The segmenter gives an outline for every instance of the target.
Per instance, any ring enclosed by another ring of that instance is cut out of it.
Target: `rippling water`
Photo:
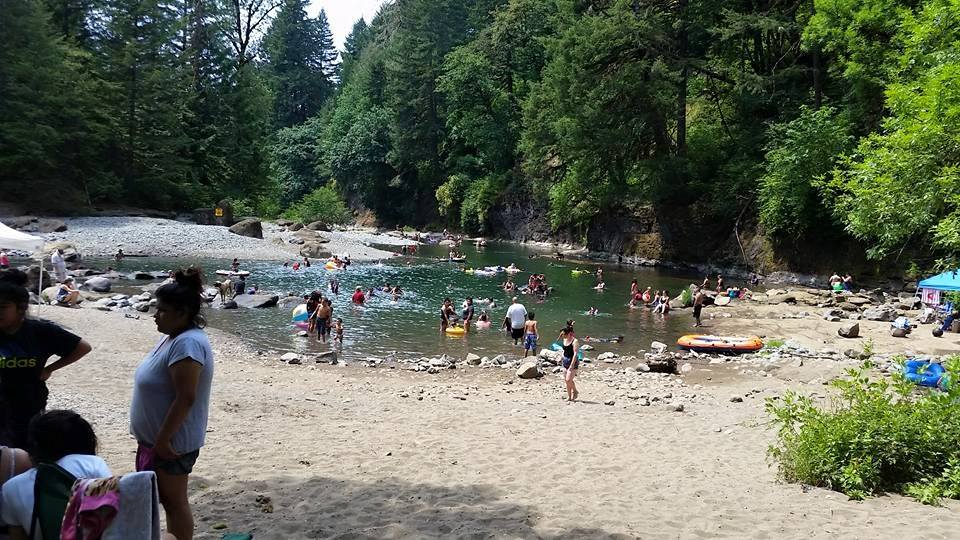
[[[574,319],[578,336],[610,337],[624,335],[623,345],[593,344],[598,351],[612,350],[626,353],[648,348],[653,339],[673,344],[678,336],[691,330],[692,318],[689,310],[664,316],[652,314],[648,309],[628,309],[630,279],[637,278],[641,287],[668,288],[675,297],[682,288],[703,277],[675,275],[656,269],[603,265],[607,291],[594,291],[596,265],[560,262],[545,257],[528,258],[537,253],[513,244],[494,244],[479,250],[463,245],[468,259],[466,265],[438,261],[432,258],[445,255],[445,248],[425,245],[416,257],[398,257],[379,263],[352,264],[348,271],[330,272],[317,265],[296,272],[275,262],[242,261],[242,269],[253,272],[247,283],[284,296],[289,291],[301,295],[317,289],[329,295],[328,282],[333,274],[340,280],[340,295],[334,298],[334,317],[343,318],[345,333],[342,355],[348,360],[397,352],[402,357],[443,354],[458,356],[471,352],[488,356],[512,351],[512,343],[498,328],[511,298],[499,288],[507,274],[486,277],[465,273],[464,268],[515,264],[523,271],[515,276],[517,284],[525,284],[530,272],[544,273],[554,290],[544,301],[519,294],[521,303],[535,313],[541,329],[541,346],[554,340],[566,319]],[[208,309],[206,313],[210,326],[231,332],[263,349],[306,351],[326,351],[330,346],[296,336],[298,330],[290,323],[291,307],[283,308],[224,310]],[[452,298],[457,311],[466,296],[494,299],[494,309],[477,303],[476,314],[486,308],[493,323],[489,330],[477,330],[461,338],[439,334],[439,307],[444,296]],[[217,268],[227,268],[230,261],[181,258],[175,259],[125,259],[121,271],[168,269],[176,265],[201,264],[210,279]],[[349,298],[356,286],[380,288],[386,283],[399,284],[405,293],[396,303],[388,295],[378,293],[365,307],[351,305]],[[599,316],[590,316],[585,313],[592,306],[599,308]],[[587,269],[591,274],[576,276],[570,270]]]

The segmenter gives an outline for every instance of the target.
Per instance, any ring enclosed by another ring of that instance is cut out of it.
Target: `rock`
[[[227,300],[227,301],[223,303],[220,307],[220,308],[225,310],[238,309],[239,306],[236,301],[232,300]]]
[[[516,376],[522,379],[532,379],[541,377],[543,374],[539,367],[538,363],[534,361],[525,361],[517,368]]]
[[[318,354],[316,358],[316,362],[326,362],[332,364],[336,364],[338,360],[337,352],[333,351],[325,351]]]
[[[657,341],[653,341],[651,344],[651,350],[658,354],[661,354],[665,352],[667,348],[667,345],[661,342]]]
[[[544,348],[540,350],[539,356],[541,359],[553,365],[557,365],[561,362],[562,358],[562,352]]]
[[[138,295],[134,298],[141,301],[148,302],[152,297],[150,293],[149,292],[145,292]]]
[[[59,286],[51,286],[43,289],[40,294],[40,298],[44,303],[51,304],[56,301],[56,296]]]
[[[580,350],[587,351],[595,350],[594,349],[594,347],[588,344],[584,344],[580,346]]]
[[[665,410],[669,412],[683,412],[685,408],[683,403],[678,403],[674,404],[669,404],[665,406]]]
[[[862,314],[865,319],[873,321],[893,321],[896,317],[896,311],[892,307],[885,305],[878,306],[866,309]]]
[[[433,367],[444,368],[449,367],[450,363],[445,355],[441,357],[432,358],[429,362],[429,365]]]
[[[856,312],[860,310],[857,305],[847,302],[841,302],[838,306],[842,311],[849,312]]]
[[[251,295],[245,294],[235,296],[233,300],[238,307],[253,308],[264,308],[276,306],[279,300],[279,295],[257,294]]]
[[[729,402],[739,403],[743,402],[743,397],[738,395],[734,395],[729,398]]]
[[[824,320],[835,322],[835,320],[841,319],[844,315],[843,309],[833,308],[830,309],[825,309],[822,313]]]
[[[62,221],[54,219],[40,218],[29,216],[22,216],[13,219],[8,222],[9,226],[24,232],[46,234],[56,232],[63,232],[67,231],[67,225]]]
[[[776,304],[781,304],[785,303],[794,304],[796,303],[796,299],[795,295],[788,293],[772,295],[768,291],[767,303]]]
[[[655,356],[651,358],[647,358],[645,362],[650,369],[651,372],[662,373],[668,373],[675,374],[679,373],[676,359],[671,356],[665,356],[661,355],[659,356]]]
[[[303,330],[302,330],[297,333],[298,338],[299,337],[309,337],[309,333],[307,331]]]
[[[30,291],[37,291],[38,287],[43,288],[55,285],[55,283],[52,275],[45,268],[41,273],[41,269],[39,265],[34,265],[29,267],[26,271],[28,279],[27,281],[26,288]]]
[[[280,360],[285,362],[292,363],[294,360],[299,361],[300,359],[300,355],[296,353],[292,352],[287,352],[280,357]]]
[[[506,360],[505,356],[501,354],[496,356],[492,359],[492,362],[497,365],[502,365],[506,364]]]
[[[229,231],[237,235],[261,239],[263,238],[262,225],[259,219],[246,219],[229,227]]]
[[[648,364],[640,362],[634,369],[636,372],[641,373],[650,372],[651,370],[650,366]]]
[[[324,243],[320,243],[316,241],[305,241],[301,246],[299,253],[301,256],[319,259],[326,259],[330,258],[332,254]]]
[[[847,297],[846,302],[851,304],[855,306],[863,306],[871,303],[871,300],[863,297],[857,296],[852,296],[848,298]]]
[[[134,309],[139,312],[148,312],[150,308],[149,302],[141,301],[142,302],[137,302],[132,305]]]
[[[615,400],[607,400],[603,403],[608,406],[612,406],[615,405]]]
[[[892,327],[890,330],[890,335],[893,337],[897,337],[902,338],[908,336],[909,330],[904,328],[900,328]]]
[[[693,368],[692,364],[688,363],[686,363],[681,366],[680,371],[680,372],[685,374],[690,372],[694,369]]]
[[[855,338],[859,336],[860,326],[859,328],[859,323],[854,322],[854,323],[845,324],[838,328],[837,332],[840,337],[849,338]]]
[[[151,280],[155,279],[152,273],[148,272],[141,271],[133,272],[126,277],[131,280]]]
[[[481,357],[478,355],[472,353],[468,353],[465,358],[465,362],[469,365],[480,365],[481,361]]]
[[[86,280],[82,286],[82,288],[88,289],[95,292],[105,293],[111,291],[112,282],[108,279],[104,277],[94,277]]]
[[[304,224],[297,222],[295,222],[288,226],[287,229],[288,231],[295,232],[300,230],[304,228]]]
[[[844,355],[852,359],[858,359],[860,355],[860,352],[853,349],[848,349],[844,351]]]
[[[306,228],[312,231],[318,231],[329,232],[329,226],[325,222],[321,221],[316,221],[306,225]]]

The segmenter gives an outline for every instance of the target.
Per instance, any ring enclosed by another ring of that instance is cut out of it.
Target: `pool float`
[[[571,274],[574,276],[577,276],[589,274],[591,272],[580,270],[571,270]]]
[[[725,352],[730,353],[751,352],[759,350],[763,347],[763,341],[757,336],[747,337],[716,336],[710,335],[685,335],[677,340],[677,345],[684,349],[700,352]]]
[[[477,321],[475,326],[479,329],[485,329],[490,328],[492,322],[488,321]]]
[[[291,320],[294,322],[300,322],[305,321],[309,318],[309,314],[307,308],[305,304],[300,304],[292,310]]]
[[[522,270],[516,267],[512,268],[509,267],[505,269],[506,272],[512,274],[520,273]]]
[[[466,268],[465,267],[464,272],[468,274],[472,274],[476,271],[472,268]]]
[[[342,267],[339,266],[335,263],[331,261],[324,264],[324,268],[331,271],[342,270]]]
[[[445,331],[448,335],[455,336],[463,336],[466,332],[463,327],[448,327]]]
[[[476,269],[478,270],[474,270],[473,274],[479,276],[492,276],[497,275],[495,271],[482,270]]]
[[[562,352],[562,343],[555,341],[550,346],[550,350],[554,351],[558,351]],[[578,348],[576,356],[578,361],[583,361],[583,348]]]
[[[308,330],[309,328],[309,323],[304,321],[294,322],[294,326],[302,330]]]
[[[235,272],[228,270],[216,270],[215,273],[220,276],[237,277],[247,277],[252,274],[248,271],[239,271]]]
[[[945,370],[941,364],[920,360],[909,360],[904,363],[903,370],[903,374],[905,378],[921,386],[946,388],[948,382],[948,378]]]

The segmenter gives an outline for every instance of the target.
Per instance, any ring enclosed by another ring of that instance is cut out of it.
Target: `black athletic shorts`
[[[511,336],[514,340],[518,340],[524,337],[524,328],[520,327],[522,328],[515,328],[511,330]]]

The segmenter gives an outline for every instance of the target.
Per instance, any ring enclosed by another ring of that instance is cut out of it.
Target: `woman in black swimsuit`
[[[563,358],[562,363],[564,370],[564,379],[568,397],[568,401],[575,401],[579,395],[575,385],[574,379],[577,371],[579,362],[577,358],[577,354],[579,347],[579,343],[574,334],[572,327],[568,326],[561,331],[562,341],[561,340]]]

